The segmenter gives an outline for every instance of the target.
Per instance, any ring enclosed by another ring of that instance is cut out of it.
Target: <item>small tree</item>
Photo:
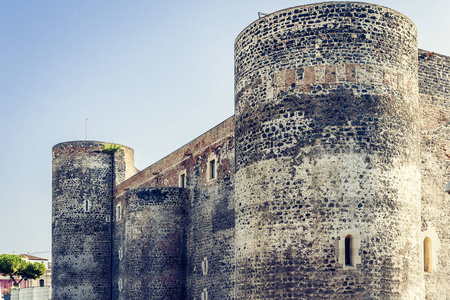
[[[0,257],[0,273],[10,276],[14,286],[18,286],[24,280],[32,279],[36,279],[40,277],[44,274],[46,269],[44,264],[36,262],[33,263],[24,261],[19,255],[3,254]],[[22,278],[18,281],[13,276],[20,277]]]

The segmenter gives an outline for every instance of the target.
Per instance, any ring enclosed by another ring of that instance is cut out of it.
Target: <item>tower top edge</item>
[[[90,140],[77,140],[73,141],[69,141],[63,142],[57,144],[52,147],[52,151],[55,151],[61,149],[72,147],[101,147],[101,145],[106,144],[112,144],[119,145],[123,148],[130,149],[128,150],[133,150],[133,148],[128,147],[119,143]]]
[[[326,1],[322,2],[318,2],[304,5],[294,6],[276,11],[257,19],[244,28],[237,36],[235,40],[235,45],[239,39],[244,35],[246,30],[250,27],[259,22],[267,20],[267,19],[280,14],[284,12],[288,12],[292,10],[299,9],[304,9],[309,7],[320,6],[333,6],[337,7],[338,6],[342,7],[349,6],[368,6],[376,8],[381,8],[385,10],[389,11],[403,17],[411,23],[415,27],[416,27],[415,23],[411,19],[405,15],[391,8],[381,5],[371,3],[355,1]]]

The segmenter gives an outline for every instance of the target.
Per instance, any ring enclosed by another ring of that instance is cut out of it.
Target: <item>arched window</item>
[[[424,253],[424,271],[430,273],[432,273],[432,243],[431,239],[427,236],[427,238],[426,236],[423,243]]]
[[[361,263],[360,249],[361,241],[361,233],[357,230],[348,230],[342,230],[338,235],[336,245],[337,262],[339,263],[336,265],[344,270],[356,270]]]
[[[39,281],[39,285],[40,287],[44,287],[45,283],[44,279],[40,279]]]
[[[345,265],[348,266],[354,266],[353,253],[353,239],[352,235],[347,235],[345,238]]]

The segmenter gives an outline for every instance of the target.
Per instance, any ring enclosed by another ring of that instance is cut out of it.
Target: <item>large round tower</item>
[[[109,299],[111,287],[111,204],[114,184],[122,181],[134,170],[133,161],[133,150],[125,147],[115,154],[110,150],[102,151],[103,142],[89,141],[76,141],[58,144],[53,147],[53,161],[52,246],[52,282],[54,299]]]
[[[235,46],[236,206],[237,299],[321,299],[346,295],[361,299],[417,299],[424,298],[419,246],[420,220],[420,197],[418,100],[416,27],[409,19],[393,10],[373,4],[338,2],[329,2],[291,8],[273,13],[252,23],[237,37]]]

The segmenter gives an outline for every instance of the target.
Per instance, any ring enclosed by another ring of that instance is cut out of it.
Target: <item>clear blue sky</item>
[[[241,30],[255,20],[259,11],[268,13],[289,7],[311,3],[306,1],[272,0],[147,1],[77,0],[38,1],[2,0],[0,4],[0,141],[0,210],[1,220],[0,253],[32,253],[49,258],[51,247],[51,147],[59,142],[85,139],[85,119],[88,118],[88,139],[120,143],[135,149],[136,166],[141,170],[196,137],[233,114],[233,56],[234,40]],[[380,1],[370,2],[386,6],[405,14],[418,26],[420,48],[450,56],[450,0],[427,1]]]

